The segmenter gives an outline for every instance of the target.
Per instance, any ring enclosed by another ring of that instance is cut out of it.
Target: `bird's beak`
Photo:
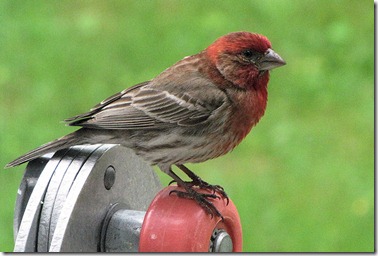
[[[278,54],[271,49],[268,49],[264,54],[264,56],[260,59],[258,61],[258,67],[260,71],[269,70],[285,65],[286,63]]]

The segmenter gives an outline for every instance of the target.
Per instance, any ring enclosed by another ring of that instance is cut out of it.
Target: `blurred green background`
[[[269,99],[266,114],[245,140],[230,154],[208,162],[189,166],[205,180],[224,187],[238,208],[243,228],[244,251],[265,252],[372,252],[374,248],[374,12],[372,1],[331,1],[327,0],[291,1],[172,1],[12,1],[0,1],[0,109],[2,117],[0,124],[0,167],[31,149],[74,130],[59,121],[85,111],[105,98],[139,82],[150,79],[183,57],[199,52],[223,34],[243,30],[264,34],[271,40],[274,49],[287,61],[287,65],[272,72],[269,87]],[[18,187],[25,166],[0,171],[0,251],[13,251],[13,210]],[[159,172],[165,186],[170,179]]]

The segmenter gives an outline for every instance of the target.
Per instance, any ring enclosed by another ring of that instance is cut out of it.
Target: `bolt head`
[[[105,171],[104,178],[104,185],[106,189],[106,190],[110,190],[114,184],[115,183],[116,173],[116,172],[113,166],[109,166]]]

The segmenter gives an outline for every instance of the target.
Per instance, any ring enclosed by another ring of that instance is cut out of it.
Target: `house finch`
[[[119,144],[132,149],[146,161],[152,165],[156,165],[186,191],[173,191],[179,196],[196,200],[209,214],[221,216],[220,212],[216,209],[209,198],[217,198],[215,191],[228,200],[227,196],[221,186],[208,184],[184,166],[185,162],[196,163],[205,161],[225,154],[237,146],[264,114],[267,102],[267,86],[269,78],[269,70],[284,65],[285,61],[272,50],[270,41],[262,35],[246,32],[234,32],[221,37],[200,53],[184,58],[151,80],[136,85],[106,99],[94,107],[89,112],[64,120],[68,125],[83,127],[78,130],[61,138],[41,146],[9,163],[6,167],[16,166],[45,154],[75,145],[104,143]],[[174,164],[191,178],[191,182],[185,182],[171,170]],[[192,188],[197,186],[213,193],[200,193]]]

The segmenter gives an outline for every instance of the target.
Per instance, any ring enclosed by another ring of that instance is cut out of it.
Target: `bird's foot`
[[[192,187],[188,186],[189,187],[185,187],[186,191],[172,190],[169,194],[175,193],[178,197],[192,199],[196,201],[207,213],[211,215],[212,219],[214,215],[219,216],[223,221],[224,219],[222,215],[214,205],[213,203],[208,200],[209,199],[220,199],[220,197],[214,194],[198,193],[200,192],[195,191]]]
[[[193,186],[198,186],[199,188],[208,190],[212,192],[213,194],[218,193],[227,201],[227,205],[229,204],[229,200],[228,196],[224,190],[222,186],[218,185],[212,185],[204,181],[199,178],[200,179],[192,181]]]
[[[197,176],[196,178],[191,181],[184,181],[184,182],[187,186],[191,188],[191,187],[196,186],[200,188],[200,189],[204,189],[209,191],[212,192],[213,195],[215,195],[215,193],[219,193],[227,202],[227,206],[229,203],[229,198],[222,186],[218,185],[212,185],[203,180]],[[170,182],[169,185],[175,182],[174,180]]]

